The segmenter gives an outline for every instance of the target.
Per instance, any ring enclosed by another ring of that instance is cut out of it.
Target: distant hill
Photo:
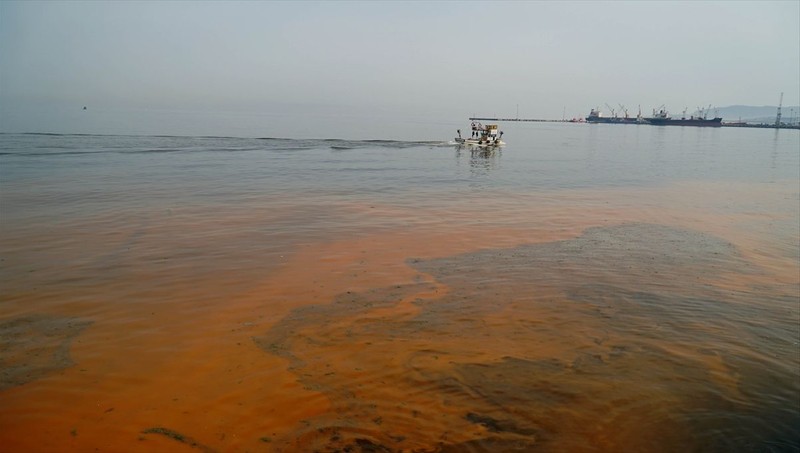
[[[711,113],[716,115],[722,117],[724,121],[738,121],[741,117],[741,120],[756,123],[774,123],[777,112],[777,106],[755,106],[736,105],[724,107],[712,108]],[[782,122],[797,122],[800,115],[800,106],[782,106]]]

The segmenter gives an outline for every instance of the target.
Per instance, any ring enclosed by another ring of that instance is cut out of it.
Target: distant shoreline
[[[557,123],[575,123],[580,124],[584,123],[589,124],[587,121],[566,120],[544,119],[514,118],[501,118],[479,117],[469,117],[469,121],[484,121],[507,122],[534,122]],[[742,123],[726,123],[722,122],[721,127],[754,128],[779,129],[791,129],[800,130],[800,124],[784,124],[780,126],[777,126],[773,124],[766,124],[762,123],[758,124]],[[646,122],[640,123],[631,122],[633,123],[617,123],[620,124],[645,125],[652,125]],[[618,124],[616,123],[602,123],[605,124]],[[699,127],[697,126],[686,126],[689,127]]]

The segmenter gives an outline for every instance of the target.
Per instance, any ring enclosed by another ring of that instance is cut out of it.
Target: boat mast
[[[781,124],[781,110],[782,104],[783,92],[781,92],[779,104],[777,111],[776,122],[774,127],[779,128]]]

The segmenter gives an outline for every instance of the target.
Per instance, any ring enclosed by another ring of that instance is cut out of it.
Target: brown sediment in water
[[[143,430],[141,434],[155,434],[162,435],[193,448],[198,449],[206,453],[210,453],[216,451],[204,445],[189,437],[167,428],[159,427],[154,427]]]
[[[75,365],[3,391],[0,412],[0,443],[13,450],[174,450],[182,445],[166,435],[142,435],[143,429],[162,427],[217,451],[290,451],[319,450],[392,451],[403,449],[498,451],[518,449],[569,450],[670,449],[701,433],[724,430],[735,423],[712,416],[724,412],[774,421],[777,415],[750,407],[750,401],[776,376],[790,376],[798,362],[789,343],[797,313],[797,264],[789,254],[772,251],[774,235],[762,225],[781,221],[781,206],[731,213],[708,209],[732,197],[754,201],[777,198],[754,189],[690,185],[644,191],[575,191],[552,194],[491,194],[465,201],[424,201],[411,207],[366,201],[303,207],[303,199],[282,200],[283,213],[270,218],[265,210],[229,208],[215,213],[226,220],[205,220],[203,211],[151,215],[141,222],[82,219],[59,233],[31,227],[0,240],[6,253],[3,323],[36,311],[93,322],[72,339],[70,355]],[[692,442],[693,447],[720,447],[718,437]],[[790,400],[796,387],[786,383],[777,400]],[[35,237],[41,248],[34,251],[18,239]],[[343,218],[359,219],[352,230],[339,226]],[[310,231],[294,227],[320,223],[326,227]],[[262,232],[272,221],[280,224],[273,233]],[[259,244],[270,239],[282,245],[262,248]]]
[[[451,290],[445,295],[431,300],[429,293],[436,288],[427,283],[339,297],[333,304],[299,308],[255,341],[266,351],[291,359],[293,370],[307,386],[319,389],[331,397],[333,411],[310,423],[311,428],[292,433],[280,440],[290,449],[335,450],[363,438],[394,449],[452,448],[456,445],[479,449],[534,448],[553,450],[609,449],[653,449],[652,438],[659,438],[661,450],[672,450],[693,437],[696,427],[687,421],[694,406],[721,410],[741,398],[741,369],[734,371],[738,358],[758,331],[714,332],[713,326],[736,321],[743,308],[718,289],[695,281],[701,270],[708,277],[743,267],[734,246],[707,234],[655,225],[638,224],[590,230],[578,239],[502,250],[490,250],[428,261],[412,260],[414,266]],[[371,309],[401,304],[417,295],[418,313],[371,317]],[[651,418],[645,439],[616,427],[636,422],[641,413]],[[710,376],[706,364],[708,356],[726,361]],[[710,439],[708,447],[719,448],[720,439]],[[719,344],[727,345],[724,354],[713,349]],[[375,382],[391,383],[391,390]]]

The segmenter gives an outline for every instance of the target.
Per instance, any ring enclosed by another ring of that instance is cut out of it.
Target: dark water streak
[[[421,349],[402,351],[409,361],[391,379],[408,393],[423,386],[428,392],[449,395],[450,404],[463,412],[465,420],[487,428],[486,438],[441,448],[445,451],[513,451],[521,448],[548,451],[599,449],[610,451],[740,451],[800,448],[797,370],[797,292],[785,293],[783,288],[755,288],[747,292],[728,290],[710,282],[724,273],[748,274],[761,272],[740,258],[731,243],[697,232],[641,223],[612,228],[592,229],[576,240],[476,253],[428,261],[412,260],[412,265],[450,288],[448,295],[429,301],[417,300],[422,312],[412,318],[383,319],[364,323],[356,321],[370,311],[395,304],[422,288],[397,288],[369,294],[344,296],[331,305],[300,308],[255,341],[265,350],[291,359],[292,369],[308,385],[333,397],[339,414],[332,423],[337,426],[360,425],[391,410],[392,401],[362,400],[350,391],[352,383],[339,377],[346,373],[328,353],[338,343],[388,344],[407,341]],[[496,349],[493,362],[465,362],[463,346],[502,337],[527,346],[529,356],[509,356]],[[350,364],[374,371],[391,369],[378,349],[363,350]],[[420,356],[451,358],[446,368],[426,366]],[[391,427],[385,427],[371,438],[382,445],[391,445]],[[511,309],[515,318],[489,325],[486,318]],[[323,448],[336,450],[347,437],[339,430],[335,441]],[[555,286],[557,297],[538,297],[543,288]],[[789,319],[780,317],[781,312],[793,315]],[[418,436],[428,435],[420,426]]]

